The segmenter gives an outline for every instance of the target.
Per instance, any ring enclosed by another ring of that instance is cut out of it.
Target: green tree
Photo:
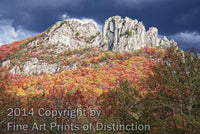
[[[140,102],[140,101],[142,97],[138,90],[132,87],[130,82],[126,80],[122,80],[120,83],[119,87],[115,88],[117,89],[113,91],[108,93],[104,93],[100,98],[101,101],[102,99],[101,105],[101,109],[103,110],[101,119],[103,122],[112,123],[117,123],[126,125],[129,124],[138,122],[136,123],[139,124],[146,124],[140,118],[141,107]],[[149,133],[146,131],[142,131],[144,132],[138,131],[133,131],[135,132],[129,131],[129,133]]]
[[[200,59],[197,53],[193,49],[189,52],[182,52],[169,48],[166,55],[156,66],[152,67],[153,74],[149,78],[148,84],[150,88],[150,93],[145,97],[144,102],[145,106],[143,114],[144,118],[146,117],[146,120],[152,121],[153,118],[153,124],[156,129],[160,131],[168,132],[185,133],[185,132],[190,133],[195,133],[199,132],[200,128],[200,113],[199,115],[200,107],[200,98],[199,100],[200,92]]]

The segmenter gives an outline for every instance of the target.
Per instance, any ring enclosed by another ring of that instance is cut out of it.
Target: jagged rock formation
[[[91,22],[82,22],[78,20],[70,20],[66,21],[60,21],[51,27],[44,33],[43,38],[41,38],[37,40],[35,40],[28,45],[32,46],[42,44],[48,45],[49,44],[55,44],[59,46],[66,46],[63,49],[69,48],[76,49],[93,46],[97,46],[99,44],[100,40],[100,34],[95,24]]]
[[[158,37],[158,29],[154,27],[149,28],[149,29],[150,30],[146,31],[144,26],[142,22],[138,22],[138,20],[133,20],[127,17],[124,19],[123,19],[119,16],[113,16],[115,17],[111,17],[107,20],[106,20],[103,28],[102,37],[102,42],[104,42],[104,44],[108,44],[104,47],[107,49],[115,51],[115,50],[124,51],[128,51],[142,48],[148,46],[148,47],[159,46],[159,45],[164,46],[168,46],[173,43],[175,44],[173,45],[178,45],[173,40],[169,41],[165,36],[163,40],[159,38]]]
[[[79,20],[72,20],[62,21],[58,22],[46,31],[38,38],[36,38],[28,43],[28,47],[33,48],[41,45],[46,46],[54,45],[53,52],[60,53],[70,48],[73,49],[77,49],[89,47],[95,47],[100,48],[106,50],[117,51],[115,50],[122,51],[130,51],[142,48],[143,47],[152,47],[157,46],[168,47],[173,44],[173,45],[177,46],[176,42],[172,40],[170,42],[164,35],[163,39],[158,38],[158,29],[152,26],[147,32],[142,22],[138,22],[138,20],[133,20],[127,17],[123,19],[119,16],[114,16],[106,20],[101,33],[98,30],[96,25],[92,22],[82,22]],[[44,72],[45,73],[53,73],[60,70],[62,68],[57,64],[51,64],[44,61],[40,61],[36,58],[34,58],[19,65],[14,65],[10,71],[13,74],[18,73],[27,74],[25,75],[32,74],[36,74]],[[5,65],[10,66],[10,59],[2,63],[3,67]],[[75,64],[70,67],[63,70],[76,68]]]
[[[127,17],[123,19],[119,16],[114,16],[106,20],[103,29],[102,33],[99,33],[96,26],[93,22],[82,22],[79,20],[74,20],[62,21],[58,22],[47,30],[44,34],[42,38],[33,41],[29,43],[29,46],[32,46],[40,44],[46,44],[44,45],[53,44],[57,44],[59,49],[63,49],[64,50],[68,48],[77,49],[87,47],[91,47],[89,46],[96,47],[94,46],[102,47],[106,50],[119,51],[127,51],[139,49],[146,46],[150,47],[162,45],[160,46],[168,46],[171,44],[178,45],[174,40],[169,41],[165,36],[163,39],[158,38],[158,29],[152,26],[147,32],[142,22],[138,22],[138,20],[133,20]],[[60,44],[64,44],[65,46],[64,48],[59,46],[64,46]],[[60,52],[62,51],[57,51]]]

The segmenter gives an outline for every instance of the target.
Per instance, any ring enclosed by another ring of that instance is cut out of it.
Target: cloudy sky
[[[172,38],[179,43],[181,48],[185,49],[193,47],[200,51],[200,0],[0,0],[0,45],[3,44],[10,43],[17,40],[25,39],[30,36],[35,35],[46,30],[53,24],[60,20],[73,18],[82,19],[91,19],[97,22],[97,24],[101,27],[106,19],[112,16],[119,15],[123,17],[127,16],[133,19],[137,19],[143,22],[147,30],[151,26],[157,27],[159,31],[160,36],[166,35],[170,39]]]

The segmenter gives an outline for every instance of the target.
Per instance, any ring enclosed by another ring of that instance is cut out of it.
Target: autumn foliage
[[[5,112],[0,115],[1,119],[1,124],[0,128],[2,132],[6,132],[6,125],[9,120],[23,123],[24,122],[31,124],[35,121],[39,123],[46,122],[53,122],[62,123],[66,122],[83,124],[84,123],[99,121],[103,121],[108,123],[115,122],[126,124],[137,121],[139,123],[149,123],[154,127],[151,133],[158,133],[162,131],[167,132],[173,132],[169,129],[176,128],[176,132],[183,132],[183,125],[177,125],[179,120],[180,119],[174,120],[180,116],[171,116],[171,111],[160,106],[162,104],[168,105],[165,101],[173,102],[177,101],[179,97],[184,97],[183,95],[179,96],[174,92],[178,89],[173,82],[171,86],[170,83],[165,84],[165,78],[171,80],[175,80],[174,73],[170,74],[168,69],[163,62],[166,58],[170,59],[169,54],[174,55],[163,49],[153,48],[143,48],[140,50],[132,52],[114,52],[98,50],[95,48],[90,49],[70,50],[70,49],[56,55],[53,51],[42,46],[38,48],[32,48],[28,51],[23,51],[22,47],[23,42],[16,42],[11,45],[5,45],[0,48],[1,55],[1,60],[3,61],[7,59],[9,55],[12,57],[14,52],[21,49],[22,55],[18,60],[27,61],[23,55],[25,55],[29,58],[33,57],[53,63],[57,62],[66,67],[70,66],[71,64],[78,63],[77,68],[60,71],[50,74],[44,73],[35,75],[33,74],[27,76],[20,74],[11,75],[9,72],[8,67],[5,66],[0,68],[0,96],[1,98],[0,103],[1,109]],[[22,109],[24,108],[29,109],[33,108],[36,112],[39,108],[52,109],[79,108],[88,110],[89,108],[100,109],[102,110],[101,118],[86,118],[82,117],[74,119],[64,117],[59,119],[47,117],[43,118],[37,116],[21,117],[13,118],[7,117],[8,112],[7,109],[11,107],[14,108],[18,107]],[[191,87],[187,86],[185,88],[187,98],[192,91],[188,90]],[[41,131],[41,133],[50,133],[50,129],[46,131]],[[191,128],[191,132],[196,132],[196,130]],[[187,119],[182,122],[187,124]],[[154,109],[158,105],[160,109]],[[169,127],[165,130],[163,126]],[[164,124],[160,125],[159,120]],[[58,133],[56,130],[51,133]],[[10,61],[14,65],[15,61]],[[171,89],[175,86],[174,90]],[[164,72],[161,74],[158,72]],[[198,100],[196,97],[194,100]]]

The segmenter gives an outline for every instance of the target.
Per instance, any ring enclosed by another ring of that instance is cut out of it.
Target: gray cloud
[[[180,47],[184,49],[192,48],[193,47],[199,51],[200,49],[200,34],[196,32],[179,32],[181,33],[177,33],[175,34],[170,36],[170,38],[172,38],[176,41],[182,45]]]
[[[177,39],[181,41],[181,42],[192,43],[199,43],[200,45],[200,34],[199,34],[196,32],[182,32],[178,33],[173,36],[175,40],[176,39]]]
[[[84,0],[72,0],[74,1],[68,0],[58,0],[60,1],[56,0],[27,0],[29,1],[25,0],[19,0],[21,1],[17,3],[17,6],[25,9],[44,8],[50,8],[52,9],[61,7],[65,6],[66,8],[66,5],[68,9],[68,7],[75,8],[76,6],[80,6],[83,2],[84,4]]]
[[[79,18],[71,17],[66,13],[63,14],[59,17],[61,21],[65,20],[69,20],[74,19],[79,21],[83,23],[87,23],[90,22],[94,23],[100,33],[102,31],[102,27],[103,25],[97,22],[93,19],[89,18],[86,18],[82,17],[84,18]]]
[[[18,40],[22,40],[37,34],[37,33],[29,31],[30,30],[27,30],[20,26],[16,29],[12,26],[13,20],[7,19],[3,19],[5,20],[0,20],[0,45],[5,44],[11,43]]]
[[[137,8],[141,7],[152,6],[152,4],[154,4],[164,2],[168,0],[116,0],[116,3],[119,5],[125,5],[129,7],[139,7]],[[170,0],[167,1],[169,2]]]
[[[175,22],[179,23],[183,23],[186,24],[191,21],[192,21],[196,18],[200,17],[200,8],[193,8],[195,9],[191,9],[183,14],[182,14],[178,17],[177,18],[176,20],[175,18]]]

